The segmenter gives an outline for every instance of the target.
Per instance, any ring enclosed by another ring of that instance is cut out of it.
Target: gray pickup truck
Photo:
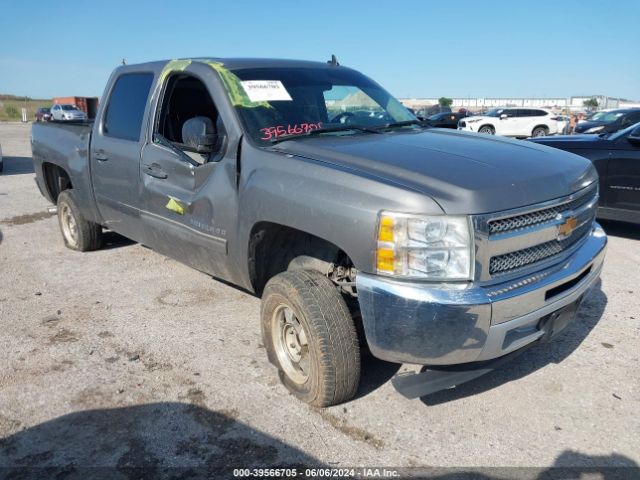
[[[598,198],[598,177],[591,163],[581,157],[537,144],[427,127],[373,80],[336,62],[197,58],[118,67],[109,79],[96,120],[91,124],[34,124],[32,132],[33,158],[40,192],[55,204],[65,244],[81,252],[100,248],[102,229],[110,229],[188,265],[261,296],[261,328],[268,355],[288,389],[305,402],[322,407],[351,399],[358,390],[363,347],[382,360],[428,366],[425,371],[394,377],[396,388],[413,398],[472,379],[529,346],[557,335],[573,318],[582,298],[598,279],[605,254],[606,236],[594,219]]]

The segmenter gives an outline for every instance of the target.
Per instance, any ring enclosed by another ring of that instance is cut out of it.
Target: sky
[[[3,2],[0,41],[0,93],[43,98],[58,96],[100,96],[110,73],[125,57],[128,63],[186,57],[271,57],[326,61],[334,53],[341,64],[357,69],[376,80],[397,97],[567,97],[573,95],[605,95],[640,100],[640,0],[597,1],[593,0],[482,1],[380,0],[267,1],[239,0],[180,1],[112,0],[97,2],[69,0],[63,2],[22,0]]]

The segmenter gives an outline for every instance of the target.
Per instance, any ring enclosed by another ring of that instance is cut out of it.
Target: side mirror
[[[207,117],[195,117],[188,120],[183,124],[182,131],[182,143],[187,147],[194,150],[196,152],[205,154],[215,152],[216,146],[221,145],[224,135],[214,133],[215,129],[211,120]]]
[[[499,118],[502,120],[506,119],[507,117],[508,119],[508,115],[503,113],[504,114],[501,114]]]

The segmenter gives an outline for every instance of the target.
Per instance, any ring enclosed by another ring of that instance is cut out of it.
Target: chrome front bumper
[[[575,311],[584,295],[598,280],[604,259],[607,239],[601,227],[595,223],[594,229],[577,251],[560,263],[530,275],[497,285],[484,286],[477,284],[433,284],[400,282],[373,275],[358,273],[357,286],[365,333],[371,351],[376,357],[393,362],[427,365],[449,365],[494,359],[519,349],[548,334],[554,319],[560,312]]]

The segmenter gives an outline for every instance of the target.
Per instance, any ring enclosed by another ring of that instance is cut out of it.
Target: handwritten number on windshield
[[[281,125],[259,129],[262,134],[261,140],[272,140],[287,135],[301,135],[313,130],[322,129],[322,121],[317,123],[308,123]]]

